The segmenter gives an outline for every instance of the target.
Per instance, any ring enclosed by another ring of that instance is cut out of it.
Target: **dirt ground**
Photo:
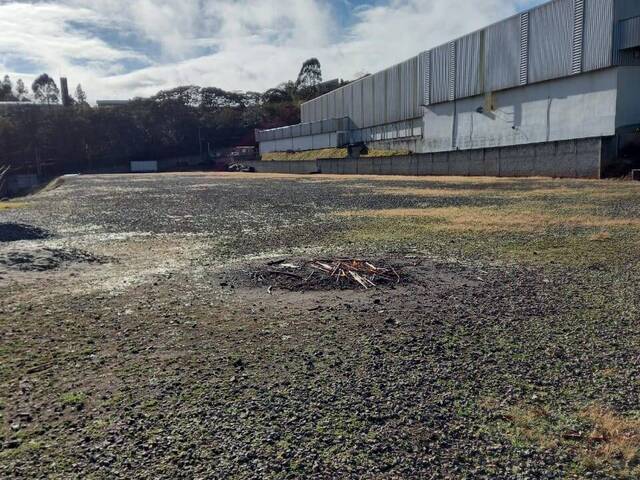
[[[298,176],[243,174],[70,176],[34,196],[0,204],[0,477],[29,479],[386,478],[506,479],[635,478],[640,477],[640,261],[640,186],[634,183],[533,179]],[[360,259],[398,272],[398,281],[380,281],[366,290],[355,282],[335,281],[309,262]]]

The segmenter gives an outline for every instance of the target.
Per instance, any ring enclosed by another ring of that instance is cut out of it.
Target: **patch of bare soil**
[[[25,272],[41,272],[60,268],[63,264],[82,263],[92,264],[97,263],[103,263],[105,260],[90,253],[75,249],[55,248],[37,248],[28,250],[19,250],[0,254],[0,266]]]
[[[40,240],[50,238],[53,234],[44,229],[30,225],[18,223],[0,223],[0,243],[9,242],[13,242],[29,240]]]

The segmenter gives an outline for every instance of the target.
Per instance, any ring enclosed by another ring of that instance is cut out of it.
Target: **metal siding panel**
[[[398,121],[400,116],[400,71],[399,66],[395,66],[386,70],[386,88],[387,92],[386,115],[385,123],[390,123]]]
[[[637,0],[615,0],[615,4],[614,17],[616,21],[625,20],[633,17],[640,16],[640,2]]]
[[[319,116],[317,111],[318,107],[318,103],[317,99],[315,99],[310,102],[310,114],[309,123],[312,123],[318,120],[318,116]]]
[[[640,17],[635,17],[623,21],[619,23],[618,33],[619,37],[618,48],[625,49],[634,48],[640,46]]]
[[[574,2],[569,0],[552,2],[530,11],[530,36],[529,49],[530,65],[529,76],[530,82],[537,82],[571,75],[574,17]]]
[[[332,92],[327,95],[328,99],[328,118],[332,118],[330,119],[336,118],[336,107],[335,109],[336,97],[335,92],[336,91]]]
[[[422,76],[423,82],[423,104],[428,106],[431,102],[432,71],[432,51],[427,51],[422,54],[421,59],[423,78]]]
[[[310,123],[314,121],[315,121],[315,105],[314,100],[310,100],[312,101],[307,102],[308,108],[307,106],[308,110],[306,121],[305,123]]]
[[[415,115],[416,105],[418,105],[417,84],[418,57],[414,57],[402,64],[401,75],[401,95],[403,108],[401,114],[401,119],[406,120],[414,118]]]
[[[448,99],[451,101],[455,100],[456,86],[456,42],[449,42],[449,63],[448,78],[449,86]]]
[[[456,98],[463,98],[477,95],[481,93],[480,86],[480,40],[481,36],[480,31],[476,33],[463,37],[457,41],[456,52]]]
[[[372,76],[370,76],[363,79],[363,127],[369,127],[375,124],[374,111],[374,84]]]
[[[374,89],[374,100],[375,104],[374,111],[375,115],[374,120],[374,125],[379,125],[385,123],[386,119],[386,72],[382,71],[373,75]]]
[[[521,86],[527,85],[529,77],[529,23],[530,17],[527,11],[520,16],[520,77],[519,82]]]
[[[431,86],[430,103],[439,103],[448,101],[449,85],[448,81],[449,61],[449,45],[445,44],[432,50],[431,59]]]
[[[574,0],[574,23],[572,43],[572,60],[571,73],[575,75],[576,74],[582,73],[583,65],[584,24],[585,16],[585,4],[584,0]]]
[[[520,82],[521,46],[521,18],[517,16],[486,28],[485,33],[485,77],[484,81],[485,91],[495,91],[518,86]]]
[[[423,80],[422,66],[421,55],[417,55],[419,56],[414,57],[414,62],[412,68],[412,73],[414,77],[413,92],[413,99],[411,119],[418,116],[420,111],[420,107],[423,103],[423,94],[422,92],[423,88],[422,84]]]
[[[328,118],[329,104],[329,97],[328,95],[324,95],[320,97],[321,105],[321,120],[324,120]]]
[[[353,104],[352,119],[355,124],[357,128],[362,128],[363,122],[362,96],[362,81],[358,81],[353,84]]]
[[[410,86],[408,84],[408,62],[402,62],[399,67],[399,77],[400,99],[399,119],[402,120],[406,119],[408,114],[408,100],[407,96],[410,95],[409,90]]]
[[[306,102],[301,105],[301,120],[303,123],[308,121],[308,112],[309,108],[308,107],[308,102]]]
[[[343,90],[343,116],[352,119],[352,85],[350,84],[345,86]]]
[[[335,93],[336,97],[335,106],[335,112],[336,118],[342,118],[345,116],[344,113],[344,88],[339,88]]]

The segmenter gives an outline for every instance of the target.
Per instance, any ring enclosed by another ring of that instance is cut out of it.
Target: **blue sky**
[[[66,75],[72,84],[82,83],[91,100],[102,98],[127,98],[150,95],[161,89],[187,84],[218,86],[225,89],[262,91],[288,79],[294,79],[303,61],[311,56],[320,58],[325,78],[352,78],[366,72],[374,72],[458,36],[542,2],[534,0],[172,0],[0,0],[0,73],[23,78],[28,82],[36,75],[45,71],[55,77]]]

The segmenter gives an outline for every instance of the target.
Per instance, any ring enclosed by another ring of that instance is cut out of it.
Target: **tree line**
[[[60,91],[54,79],[44,73],[35,79],[31,86],[31,92],[28,91],[23,80],[19,78],[14,85],[9,75],[5,75],[0,85],[0,102],[16,102],[35,103],[51,105],[59,104],[62,100],[60,96]],[[75,91],[75,97],[71,96],[68,100],[72,103],[85,104],[87,97],[80,83],[78,84]]]
[[[36,78],[29,94],[20,80],[13,86],[7,76],[2,84],[2,101],[41,104],[37,109],[11,105],[0,117],[0,165],[9,165],[14,171],[27,172],[37,171],[48,174],[118,170],[125,168],[131,160],[159,159],[198,154],[203,151],[254,144],[254,130],[294,124],[300,121],[299,104],[328,91],[323,87],[320,61],[311,58],[304,63],[296,80],[286,82],[265,92],[232,92],[213,87],[183,86],[161,91],[149,98],[137,98],[124,105],[115,107],[91,107],[82,86],[78,85],[69,107],[54,107],[61,103],[60,92],[54,80],[46,74]]]

